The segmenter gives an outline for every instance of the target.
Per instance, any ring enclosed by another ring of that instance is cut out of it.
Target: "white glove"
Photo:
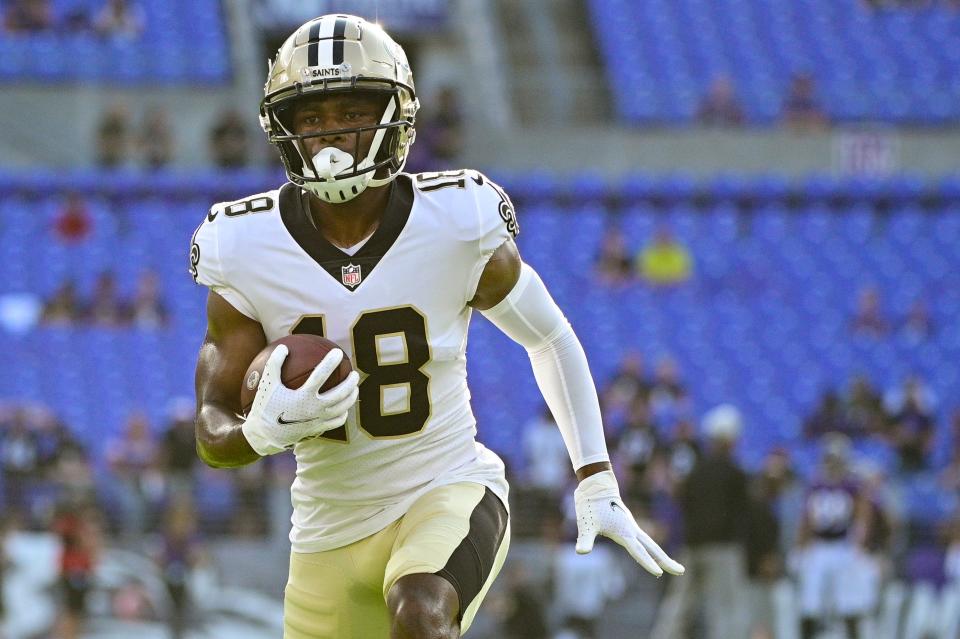
[[[669,557],[638,525],[621,498],[616,478],[612,471],[604,471],[590,476],[580,482],[574,493],[578,530],[576,553],[587,554],[593,549],[595,539],[598,534],[604,535],[627,549],[630,554],[645,570],[658,577],[665,571],[674,575],[681,575],[686,571],[682,565]]]
[[[297,389],[289,389],[281,382],[281,366],[288,353],[286,345],[277,345],[264,367],[253,403],[246,419],[240,427],[252,449],[262,456],[274,454],[287,449],[303,439],[315,436],[343,425],[347,418],[347,411],[357,401],[359,374],[353,370],[344,381],[328,391],[320,393],[319,389],[340,364],[344,356],[341,349],[333,349],[317,365],[305,383]]]

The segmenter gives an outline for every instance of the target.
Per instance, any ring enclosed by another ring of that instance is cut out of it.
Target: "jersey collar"
[[[405,226],[411,211],[414,197],[412,182],[408,175],[400,174],[391,184],[391,189],[382,220],[373,234],[353,256],[349,255],[328,241],[310,220],[308,207],[301,188],[293,183],[287,183],[280,189],[279,206],[281,218],[287,230],[303,251],[331,276],[349,290],[356,290],[370,275],[375,267],[396,241]]]

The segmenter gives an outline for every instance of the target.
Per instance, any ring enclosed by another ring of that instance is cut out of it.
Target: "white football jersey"
[[[393,184],[386,212],[374,234],[352,255],[332,246],[313,225],[305,192],[294,184],[238,201],[214,205],[193,237],[190,270],[197,282],[218,293],[241,312],[261,324],[269,342],[294,332],[326,336],[341,346],[361,375],[359,398],[345,426],[296,445],[297,474],[291,490],[293,505],[291,540],[295,552],[317,552],[340,547],[377,532],[401,516],[418,496],[437,486],[464,481],[483,483],[508,503],[502,460],[475,440],[476,424],[469,402],[465,355],[471,300],[489,256],[518,231],[512,204],[502,190],[479,172],[459,171],[399,176]]]

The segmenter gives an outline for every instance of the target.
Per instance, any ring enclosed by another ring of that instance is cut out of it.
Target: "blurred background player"
[[[722,405],[711,409],[702,420],[707,449],[683,480],[678,490],[678,504],[682,512],[685,541],[684,559],[689,571],[689,580],[682,584],[672,584],[669,588],[658,623],[652,635],[655,639],[671,639],[690,636],[694,625],[700,620],[701,635],[713,639],[746,636],[748,612],[745,545],[749,513],[747,477],[734,458],[735,448],[743,427],[740,413],[733,405]]]
[[[805,512],[798,538],[798,554],[797,559],[802,639],[813,639],[829,617],[841,619],[848,639],[860,639],[862,620],[875,602],[874,593],[878,586],[875,568],[866,556],[866,546],[871,529],[873,514],[872,505],[852,473],[850,466],[851,444],[846,436],[834,433],[825,436],[821,471],[808,489],[805,501]]]

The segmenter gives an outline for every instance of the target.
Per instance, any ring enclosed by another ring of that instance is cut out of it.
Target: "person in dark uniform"
[[[698,459],[678,490],[678,501],[682,513],[686,547],[684,552],[690,578],[672,583],[651,636],[655,639],[680,639],[690,636],[686,625],[698,615],[692,614],[694,607],[702,604],[706,636],[711,639],[726,639],[746,636],[746,562],[744,545],[748,507],[747,477],[732,456],[742,428],[741,413],[732,405],[721,405],[708,412],[703,419],[703,430],[707,441],[706,452]]]
[[[833,615],[843,618],[848,639],[859,639],[860,619],[868,612],[871,597],[865,580],[864,545],[869,528],[870,504],[849,469],[850,440],[842,434],[832,433],[824,437],[821,472],[808,488],[804,504],[804,513],[799,536],[799,584],[802,639],[813,639],[826,618]]]

